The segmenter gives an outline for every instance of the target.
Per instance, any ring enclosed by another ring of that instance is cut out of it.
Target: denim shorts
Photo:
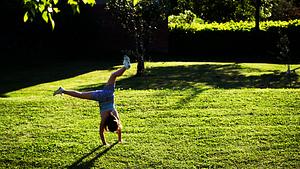
[[[104,86],[103,90],[97,90],[92,92],[92,100],[98,101],[99,103],[100,108],[100,112],[105,112],[111,110],[111,111],[115,110],[114,101],[114,92],[115,86],[113,83],[112,85],[108,85]]]

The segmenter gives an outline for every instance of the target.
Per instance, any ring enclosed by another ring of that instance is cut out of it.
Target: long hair
[[[113,132],[117,131],[118,128],[121,127],[120,121],[111,113],[110,114],[107,118],[106,121],[107,130],[111,132]]]

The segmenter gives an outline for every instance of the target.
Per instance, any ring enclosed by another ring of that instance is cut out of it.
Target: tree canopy
[[[23,2],[25,10],[24,19],[23,17],[24,22],[32,22],[32,21],[41,19],[50,24],[53,30],[55,27],[55,22],[53,18],[55,14],[60,12],[63,7],[67,5],[71,7],[73,11],[73,13],[79,13],[80,11],[80,4],[94,5],[95,4],[95,0],[23,0]]]
[[[173,14],[183,13],[185,9],[186,10],[190,10],[202,19],[208,22],[214,22],[212,21],[221,22],[226,22],[231,20],[235,21],[246,20],[255,20],[256,3],[259,1],[255,0],[224,0],[220,1],[202,0],[173,0]],[[261,0],[260,9],[260,15],[262,20],[284,20],[295,19],[296,16],[295,13],[296,0]]]

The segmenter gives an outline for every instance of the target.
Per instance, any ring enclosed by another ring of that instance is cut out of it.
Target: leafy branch
[[[60,1],[63,1],[61,0],[24,0],[24,3],[25,13],[23,18],[24,22],[32,22],[36,20],[39,20],[40,18],[47,23],[50,23],[51,25],[52,30],[54,30],[55,26],[54,15],[60,12],[61,10],[59,4]],[[72,7],[74,15],[76,13],[80,13],[80,2],[93,6],[95,4],[95,0],[67,0],[67,4]]]

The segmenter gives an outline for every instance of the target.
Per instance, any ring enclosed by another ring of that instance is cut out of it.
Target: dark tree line
[[[224,22],[232,20],[236,21],[245,20],[255,20],[257,10],[257,6],[260,6],[259,11],[262,20],[286,20],[298,18],[297,13],[297,7],[299,8],[300,3],[296,0],[218,0],[214,1],[210,0],[172,0],[172,8],[173,14],[176,14],[184,12],[184,10],[190,10],[202,19],[208,22],[214,22],[212,21],[220,22]]]

